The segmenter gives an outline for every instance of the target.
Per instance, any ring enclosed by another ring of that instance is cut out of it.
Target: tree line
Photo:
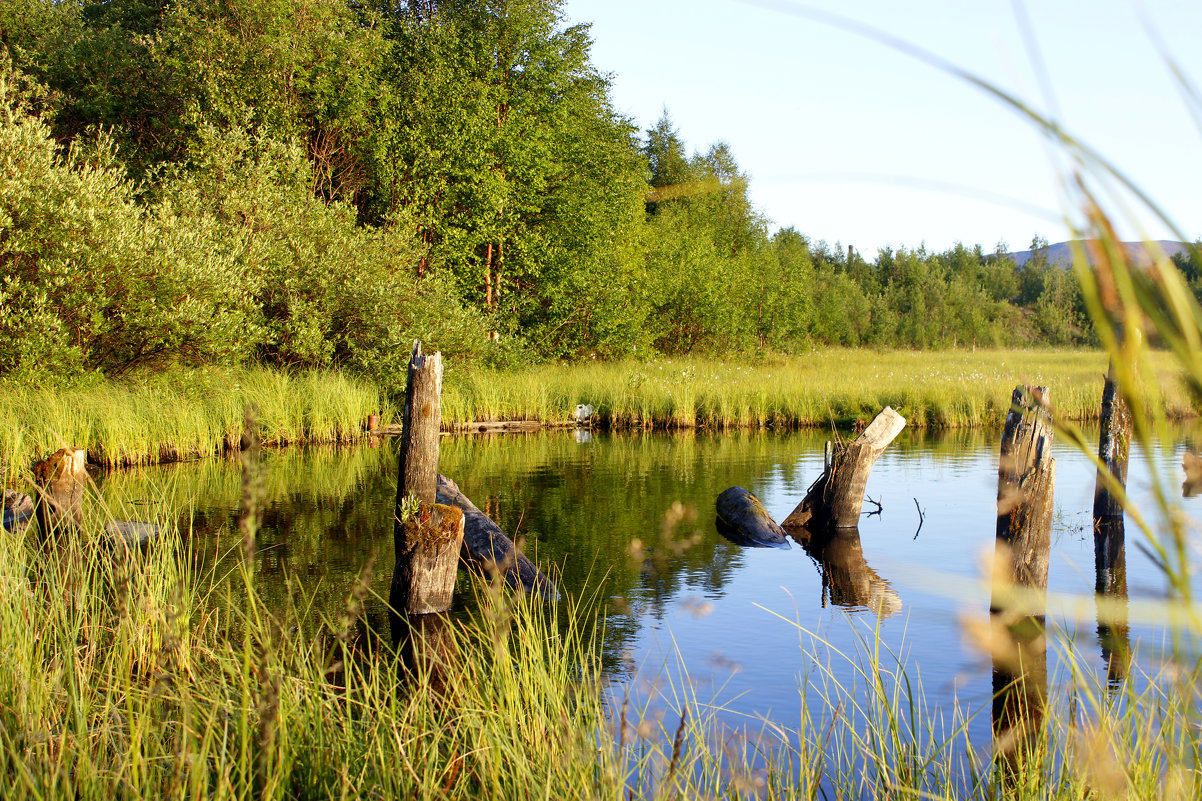
[[[0,11],[0,375],[121,375],[145,369],[255,361],[287,367],[340,366],[378,378],[394,374],[417,336],[469,363],[512,364],[528,359],[640,357],[655,353],[791,352],[821,344],[930,348],[976,345],[1074,344],[1093,341],[1073,275],[1036,258],[1022,265],[979,248],[882,250],[871,261],[788,228],[777,230],[749,200],[748,179],[725,143],[690,153],[668,115],[644,132],[612,108],[609,78],[590,61],[590,28],[566,20],[560,0],[175,0],[8,0]]]

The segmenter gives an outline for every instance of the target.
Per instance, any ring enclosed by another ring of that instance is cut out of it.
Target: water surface
[[[641,695],[665,677],[712,703],[731,721],[765,718],[795,726],[802,704],[823,705],[823,668],[839,681],[853,681],[857,657],[875,640],[900,656],[908,674],[920,682],[932,707],[957,701],[974,709],[989,708],[992,664],[965,635],[966,625],[988,619],[989,597],[983,566],[995,543],[997,435],[971,431],[937,435],[903,432],[874,467],[867,494],[881,504],[881,512],[828,542],[783,550],[740,547],[719,536],[714,525],[714,498],[736,484],[753,491],[777,520],[786,517],[821,471],[825,432],[610,433],[576,432],[442,438],[441,469],[555,576],[562,592],[596,597],[609,674]],[[312,615],[335,617],[362,566],[374,559],[374,591],[386,597],[393,556],[391,516],[396,476],[395,443],[387,440],[375,447],[265,451],[265,506],[257,566],[262,588],[282,604],[290,591],[313,598]],[[108,474],[101,491],[135,518],[177,509],[202,566],[228,569],[238,549],[239,462],[214,460]],[[1091,597],[1095,585],[1094,542],[1090,519],[1095,474],[1086,457],[1060,444],[1049,590]],[[1047,617],[1057,633],[1048,660],[1053,674],[1064,642],[1074,642],[1099,671],[1105,667],[1092,612],[1053,604]],[[1127,526],[1127,590],[1132,599],[1163,597],[1164,579],[1145,551],[1133,546],[1143,535]],[[1138,453],[1132,459],[1129,490],[1147,503],[1149,463]],[[1166,466],[1178,463],[1189,431],[1153,452]],[[989,723],[986,715],[969,725],[975,740],[988,741]],[[368,620],[386,627],[383,601],[371,601]],[[1154,639],[1154,627],[1134,625],[1130,637]]]

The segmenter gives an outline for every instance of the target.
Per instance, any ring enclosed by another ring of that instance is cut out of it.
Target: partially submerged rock
[[[757,497],[743,487],[733,486],[722,492],[716,500],[717,517],[716,524],[719,533],[736,544],[747,547],[769,547],[787,550],[791,547],[784,531],[772,518]]]

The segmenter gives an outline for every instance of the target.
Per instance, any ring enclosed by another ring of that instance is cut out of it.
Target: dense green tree
[[[609,107],[607,79],[590,63],[588,26],[564,26],[560,2],[553,0],[462,1],[439,4],[430,14],[403,13],[391,31],[394,41],[391,101],[376,139],[375,213],[402,207],[411,211],[426,250],[418,270],[446,271],[456,280],[461,297],[485,308],[499,332],[522,332],[547,353],[570,353],[588,346],[596,335],[603,350],[621,350],[637,327],[638,313],[612,291],[632,284],[646,167],[636,152],[633,128]],[[628,326],[617,318],[625,314],[634,322]],[[589,286],[605,288],[587,297]]]

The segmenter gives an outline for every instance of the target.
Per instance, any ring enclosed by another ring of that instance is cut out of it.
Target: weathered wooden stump
[[[420,342],[415,342],[408,372],[394,516],[394,538],[396,559],[390,593],[390,604],[397,613],[418,615],[444,611],[450,608],[463,528],[463,515],[437,504],[437,472],[441,418],[440,405],[442,362],[440,353],[423,357]]]
[[[1182,486],[1183,497],[1190,498],[1202,493],[1202,459],[1187,450],[1183,455],[1182,466],[1185,472],[1186,478]]]
[[[2,503],[2,522],[3,528],[14,531],[23,527],[34,515],[34,504],[29,495],[14,490],[4,489]]]
[[[1132,432],[1132,421],[1129,408],[1117,384],[1114,365],[1111,364],[1104,386],[1101,410],[1101,428],[1098,455],[1107,472],[1120,489],[1125,490]],[[1095,527],[1104,520],[1123,517],[1123,509],[1119,497],[1111,491],[1111,484],[1100,470],[1095,489],[1093,509],[1093,519]]]
[[[736,486],[723,491],[718,497],[716,503],[716,527],[722,535],[736,544],[747,547],[770,547],[789,550],[790,545],[783,529],[774,521],[758,498],[744,488]]]
[[[1006,418],[1000,449],[996,534],[996,556],[1001,561],[994,574],[1005,579],[994,591],[1004,588],[1006,582],[1024,588],[1046,591],[1049,561],[1055,475],[1055,461],[1052,455],[1053,430],[1049,412],[1049,394],[1047,388],[1019,386],[1012,394],[1012,407]]]
[[[87,480],[86,467],[86,450],[79,448],[63,448],[33,466],[36,490],[36,516],[43,537],[49,537],[52,532],[78,528],[82,521],[82,501]]]
[[[885,407],[855,440],[845,446],[827,443],[824,473],[811,486],[803,500],[781,524],[784,529],[808,526],[857,527],[871,467],[905,426],[906,420],[890,407]]]
[[[511,539],[459,489],[455,482],[440,474],[438,478],[438,502],[455,506],[463,511],[465,531],[461,556],[463,562],[469,567],[486,576],[499,576],[512,588],[526,591],[553,600],[559,597],[554,585],[525,555],[520,553]]]
[[[1006,418],[1000,450],[995,555],[990,621],[994,698],[991,715],[995,750],[1003,754],[1003,768],[1016,771],[1025,759],[1038,752],[1037,739],[1043,720],[1047,690],[1046,647],[1043,597],[1047,587],[1055,477],[1048,389],[1044,387],[1019,386],[1013,392],[1011,409]]]
[[[396,559],[390,594],[390,605],[411,615],[422,615],[445,611],[450,608],[461,546],[464,538],[464,513],[456,507],[440,504],[423,504],[418,511],[400,523],[401,535],[396,538]]]

